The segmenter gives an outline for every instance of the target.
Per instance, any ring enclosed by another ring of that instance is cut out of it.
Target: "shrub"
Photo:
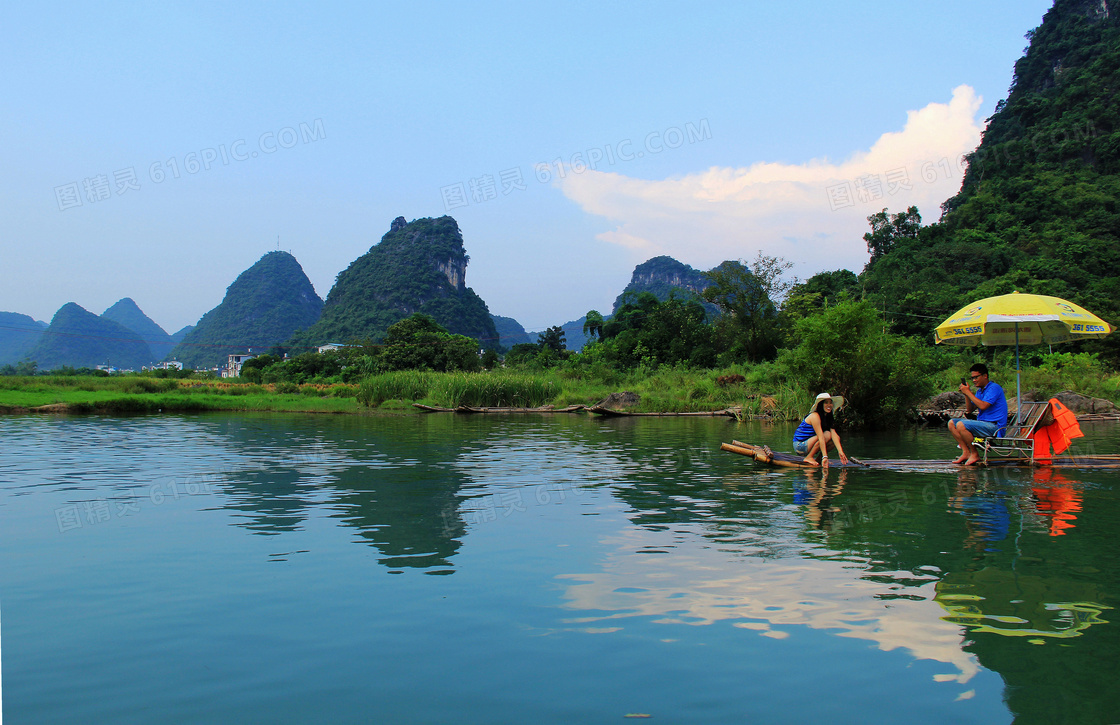
[[[900,423],[915,405],[933,392],[932,374],[936,367],[937,355],[918,339],[891,334],[870,303],[863,301],[842,301],[834,306],[797,322],[795,329],[799,344],[791,350],[784,350],[779,358],[780,364],[788,369],[794,381],[811,395],[824,391],[844,396],[849,403],[840,411],[840,417],[850,425],[872,424],[883,425]]]

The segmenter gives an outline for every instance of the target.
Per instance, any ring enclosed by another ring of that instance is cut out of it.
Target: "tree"
[[[726,261],[704,275],[712,284],[704,290],[703,299],[716,305],[724,317],[720,327],[733,338],[729,347],[740,348],[748,360],[756,361],[774,358],[781,337],[778,320],[778,307],[797,280],[784,280],[784,274],[792,267],[791,263],[779,257],[768,257],[760,251],[750,268],[740,261]]]
[[[651,292],[627,292],[622,297],[623,302],[615,314],[605,323],[600,342],[591,346],[597,360],[615,363],[624,368],[641,366],[654,367],[663,364],[673,365],[681,363],[699,366],[709,366],[715,363],[711,326],[706,323],[706,311],[697,297],[690,295],[681,299],[674,289],[663,303]]]
[[[558,355],[562,353],[565,349],[565,334],[562,328],[558,326],[553,326],[538,335],[538,345],[542,348],[547,348]]]
[[[912,407],[932,393],[931,373],[936,369],[936,354],[926,342],[886,332],[886,325],[872,305],[866,301],[843,300],[837,304],[796,322],[797,347],[783,351],[779,359],[795,383],[808,393],[827,391],[844,396],[849,404],[842,412],[849,424],[865,423],[883,425],[901,422]]]
[[[540,351],[540,345],[533,343],[520,343],[513,345],[505,357],[506,364],[514,365],[523,364],[535,358]]]
[[[264,369],[274,365],[281,361],[281,357],[270,354],[263,354],[245,361],[241,366],[240,377],[250,382],[257,383],[262,382]]]
[[[591,310],[586,313],[585,322],[583,328],[583,334],[589,338],[593,336],[597,337],[601,339],[604,322],[603,316],[596,310]]]
[[[845,269],[828,272],[821,272],[792,287],[783,307],[783,312],[795,319],[808,316],[828,306],[836,303],[842,298],[858,296],[860,285],[855,273]]]
[[[388,328],[383,349],[378,358],[378,367],[383,370],[426,369],[440,372],[457,370],[476,371],[482,366],[477,353],[478,344],[473,338],[451,334],[430,316],[417,312],[410,317],[393,324]]]
[[[653,292],[628,290],[619,296],[619,307],[609,320],[605,321],[600,336],[600,340],[609,340],[628,330],[640,328],[648,316],[661,303]]]
[[[886,208],[866,218],[873,229],[863,237],[866,243],[870,256],[868,268],[881,257],[893,249],[898,242],[903,239],[916,239],[921,225],[921,219],[917,206],[911,206],[905,212],[889,215]]]

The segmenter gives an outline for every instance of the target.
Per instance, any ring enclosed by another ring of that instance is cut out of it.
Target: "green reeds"
[[[425,400],[436,406],[453,408],[462,405],[474,407],[539,407],[551,402],[563,392],[558,382],[542,377],[494,372],[490,373],[437,373],[414,371],[400,371],[371,376],[362,381],[357,392],[357,402],[368,407],[376,407],[388,400],[416,401]]]
[[[462,405],[474,407],[539,407],[548,404],[562,392],[560,385],[555,381],[533,376],[501,373],[480,374],[464,373],[447,373],[437,377],[430,393],[437,406],[454,407]]]
[[[417,401],[427,397],[434,374],[420,371],[406,370],[375,375],[365,378],[359,385],[356,397],[359,404],[368,407],[377,407],[387,400]]]

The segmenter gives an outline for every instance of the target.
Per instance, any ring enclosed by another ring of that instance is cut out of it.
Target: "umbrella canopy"
[[[1081,307],[1060,298],[1015,292],[1008,294],[979,300],[956,312],[938,326],[935,331],[935,342],[953,345],[1018,345],[1056,344],[1079,339],[1101,338],[1115,330],[1113,326]]]
[[[1060,298],[1030,294],[1022,294],[1017,292],[983,299],[969,305],[950,316],[935,329],[935,342],[953,345],[1016,345],[1016,415],[1021,408],[1021,394],[1019,354],[1019,345],[1054,344],[1080,339],[1102,338],[1116,329],[1112,325],[1081,307]]]

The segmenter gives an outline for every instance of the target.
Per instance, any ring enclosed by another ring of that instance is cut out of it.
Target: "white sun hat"
[[[834,413],[840,409],[844,404],[845,400],[842,396],[834,396],[826,392],[818,395],[815,398],[810,409],[806,415],[810,414],[815,411],[820,402],[824,400],[831,400],[834,406],[833,411]]]

